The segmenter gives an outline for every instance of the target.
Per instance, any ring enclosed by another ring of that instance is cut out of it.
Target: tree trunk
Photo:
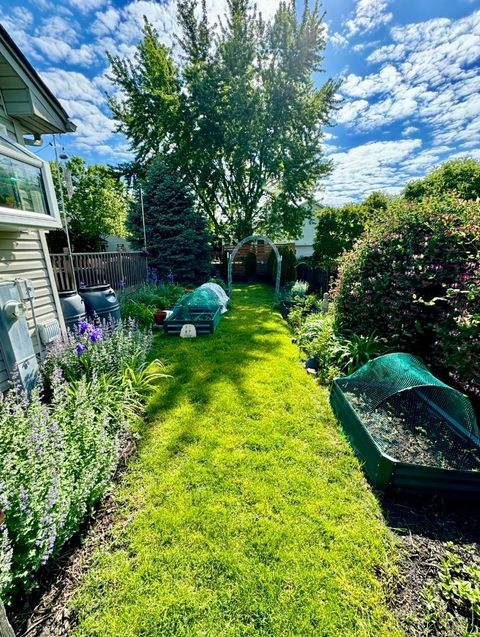
[[[0,599],[0,637],[15,637],[14,632],[7,618],[4,605]]]

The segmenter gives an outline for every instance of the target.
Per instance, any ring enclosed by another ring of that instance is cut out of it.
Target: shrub
[[[142,327],[148,327],[152,325],[153,319],[153,313],[158,310],[163,310],[174,304],[184,293],[184,287],[174,284],[158,284],[148,283],[135,290],[121,293],[119,298],[121,313],[123,319],[133,319]]]
[[[80,322],[77,331],[69,333],[68,339],[64,342],[58,340],[48,348],[46,356],[41,368],[43,382],[47,390],[52,384],[52,378],[56,369],[60,369],[65,379],[69,382],[79,380],[84,374],[89,381],[95,376],[119,374],[125,365],[138,366],[143,364],[152,343],[152,333],[139,331],[135,322],[131,320],[117,325],[104,324],[101,328],[86,321]]]
[[[399,201],[391,205],[385,218],[342,260],[336,294],[336,326],[340,333],[352,330],[365,337],[375,332],[394,349],[412,352],[426,358],[441,374],[446,375],[465,391],[480,396],[480,327],[478,308],[480,276],[480,234],[478,222],[480,218],[480,202],[466,202],[451,195],[411,203]]]
[[[334,313],[331,311],[325,314],[314,314],[307,317],[299,327],[296,332],[297,344],[308,357],[316,356],[319,365],[318,376],[320,382],[328,384],[337,376],[341,375],[341,371],[336,360],[336,350],[338,343],[334,331]]]
[[[408,200],[415,201],[425,197],[436,196],[451,192],[466,200],[474,200],[480,198],[480,162],[471,158],[464,158],[445,162],[423,179],[415,180],[407,184],[404,190],[404,197]]]
[[[282,257],[281,274],[280,283],[283,285],[296,280],[296,265],[297,261],[295,253],[292,249],[287,246],[281,246],[278,250]],[[272,249],[268,255],[267,268],[273,282],[275,282],[277,267],[277,261],[275,253]]]
[[[0,452],[2,459],[0,470],[0,486],[5,522],[3,528],[4,556],[9,553],[10,561],[8,572],[4,569],[1,593],[4,600],[15,588],[28,586],[30,578],[76,531],[82,519],[104,493],[116,466],[122,433],[127,426],[122,403],[125,399],[99,378],[88,380],[84,377],[73,386],[66,384],[60,372],[53,374],[53,398],[50,406],[43,403],[38,388],[29,399],[20,392],[9,391],[0,404]]]

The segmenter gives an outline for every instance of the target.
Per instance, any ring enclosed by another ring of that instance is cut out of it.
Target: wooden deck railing
[[[145,255],[141,252],[98,252],[96,253],[74,253],[70,256],[66,254],[51,254],[52,267],[56,280],[58,291],[64,291],[74,289],[74,280],[79,287],[97,285],[107,283],[117,290],[122,288],[141,284],[147,279],[147,265]]]

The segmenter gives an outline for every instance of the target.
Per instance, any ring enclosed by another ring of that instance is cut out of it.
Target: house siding
[[[52,319],[60,320],[57,308],[56,290],[52,285],[49,269],[49,257],[44,248],[41,233],[37,230],[7,231],[0,228],[0,281],[11,281],[18,278],[32,280],[34,289],[34,299],[33,304],[37,323],[41,324]],[[34,348],[38,355],[41,351],[41,346],[37,338],[32,310],[28,303],[27,308],[27,319]],[[0,391],[4,391],[9,386],[8,377],[3,359],[0,353]]]
[[[55,281],[52,269],[44,231],[40,229],[5,226],[0,225],[0,282],[11,281],[18,279],[27,279],[32,281],[34,290],[33,306],[37,325],[52,319],[58,320],[63,333],[65,333],[65,326]],[[6,113],[2,99],[0,99],[0,124],[5,125],[9,136],[20,144],[24,145],[21,127],[17,124]],[[27,320],[35,352],[40,355],[42,348],[36,333],[33,313],[29,303],[27,305]],[[10,386],[8,373],[0,350],[0,392],[5,391]]]

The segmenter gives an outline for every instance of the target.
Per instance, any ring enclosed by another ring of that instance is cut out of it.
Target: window
[[[0,155],[0,206],[2,207],[44,214],[49,214],[46,197],[45,189],[40,168],[26,164],[16,159]]]
[[[0,135],[0,225],[29,226],[47,229],[60,228],[61,224],[55,193],[48,163],[44,161],[24,147]]]

